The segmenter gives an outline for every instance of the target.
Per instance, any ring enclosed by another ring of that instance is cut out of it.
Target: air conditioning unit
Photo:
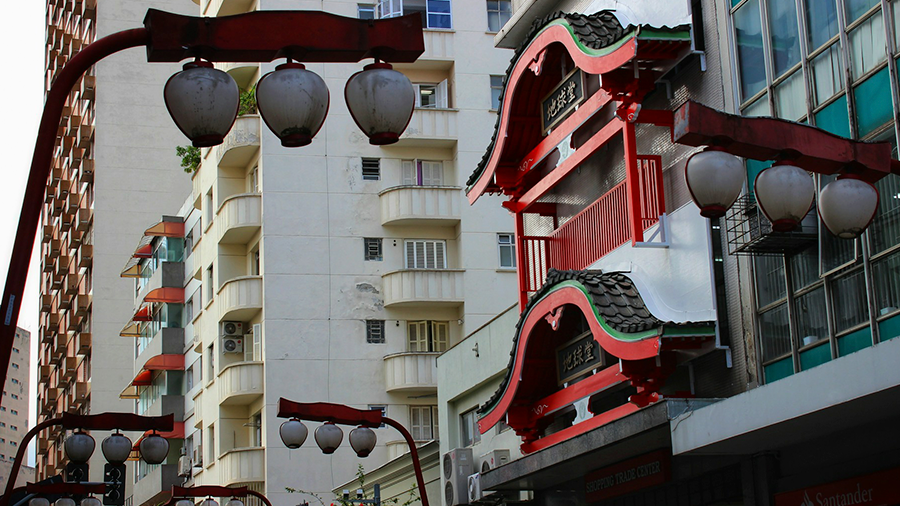
[[[243,342],[244,342],[243,337],[223,337],[222,346],[223,353],[243,353],[244,349]]]
[[[179,459],[178,464],[178,476],[185,477],[190,477],[192,474],[192,469],[193,467],[191,457],[186,455],[182,455]]]
[[[486,454],[481,457],[481,463],[480,472],[484,473],[509,462],[510,460],[510,450],[506,449],[496,449]]]
[[[242,322],[229,321],[225,321],[220,323],[220,335],[224,337],[242,337],[244,334],[244,326]]]
[[[193,450],[192,460],[194,467],[203,467],[202,446],[197,445]]]
[[[473,472],[473,454],[471,448],[458,448],[452,450],[444,455],[442,462],[443,473],[445,481],[445,506],[455,506],[463,504],[468,504],[468,478]]]
[[[470,505],[481,499],[483,494],[482,493],[480,481],[480,473],[476,473],[471,475],[467,477],[468,491],[468,498]]]

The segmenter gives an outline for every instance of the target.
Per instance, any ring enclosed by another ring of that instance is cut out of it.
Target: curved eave
[[[638,30],[632,30],[616,43],[601,49],[593,49],[586,46],[577,39],[571,26],[563,19],[557,19],[548,24],[532,41],[519,57],[508,77],[500,110],[500,116],[497,128],[496,141],[489,147],[491,155],[480,176],[466,191],[470,204],[475,202],[482,193],[500,190],[493,183],[494,176],[507,141],[506,131],[510,125],[513,95],[509,90],[515,90],[524,73],[531,72],[530,68],[534,62],[538,61],[541,53],[551,44],[560,43],[564,46],[577,67],[590,74],[604,74],[622,66],[637,56],[637,38]]]

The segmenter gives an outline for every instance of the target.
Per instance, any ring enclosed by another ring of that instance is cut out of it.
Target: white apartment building
[[[22,438],[30,428],[28,423],[29,411],[29,387],[31,379],[30,357],[31,333],[17,326],[12,347],[11,358],[6,381],[2,388],[3,404],[0,408],[0,487],[5,487]],[[34,468],[22,466],[17,477],[17,485],[21,485],[34,480]]]
[[[309,495],[287,493],[286,487],[313,492],[329,500],[333,487],[355,476],[358,461],[371,470],[408,451],[394,429],[378,429],[378,446],[371,456],[361,462],[346,442],[331,456],[322,455],[311,434],[302,449],[288,451],[278,437],[277,402],[282,397],[301,402],[335,402],[363,409],[379,408],[409,427],[415,439],[424,443],[438,438],[436,357],[513,302],[516,283],[511,216],[489,197],[474,207],[465,203],[464,182],[482,156],[495,124],[500,81],[512,53],[493,47],[493,32],[507,13],[502,4],[477,0],[435,0],[396,4],[397,13],[423,12],[426,51],[415,64],[394,65],[414,83],[418,99],[411,123],[397,145],[373,147],[355,125],[343,100],[344,83],[365,64],[311,64],[306,68],[324,77],[332,96],[327,119],[311,146],[285,149],[254,111],[241,115],[222,145],[201,151],[202,163],[193,177],[193,190],[185,208],[147,230],[141,260],[130,261],[122,275],[138,277],[133,317],[121,334],[139,338],[132,382],[123,381],[124,396],[137,398],[138,412],[146,414],[180,413],[170,405],[183,392],[183,424],[171,436],[172,450],[165,466],[137,470],[132,505],[152,503],[169,484],[246,486],[264,493],[275,505],[317,501]],[[265,0],[256,1],[202,1],[200,15],[219,16],[255,10],[312,8],[352,17],[387,15],[387,6],[335,1],[311,4]],[[218,64],[247,92],[280,61],[267,64]],[[183,333],[183,360],[171,351]],[[160,213],[173,213],[177,206],[159,207]],[[183,268],[181,282],[172,272]]]

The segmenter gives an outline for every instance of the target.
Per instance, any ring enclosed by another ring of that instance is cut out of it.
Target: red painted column
[[[526,262],[525,250],[523,213],[520,211],[515,212],[515,238],[516,244],[517,268],[519,291],[520,312],[524,310],[528,300],[527,290],[528,288],[528,274],[529,266]]]
[[[640,178],[638,165],[636,143],[635,127],[633,123],[625,122],[623,126],[623,138],[626,168],[626,179],[628,210],[628,220],[631,230],[632,245],[638,242],[643,242],[643,230],[641,216]]]

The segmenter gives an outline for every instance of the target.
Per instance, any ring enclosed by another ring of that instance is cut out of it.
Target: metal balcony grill
[[[765,216],[757,204],[753,194],[748,194],[739,198],[727,213],[724,219],[725,231],[730,255],[783,255],[796,253],[805,249],[815,243],[817,238],[817,227],[818,219],[815,205],[803,220],[798,228],[789,232],[773,232],[771,223]]]

